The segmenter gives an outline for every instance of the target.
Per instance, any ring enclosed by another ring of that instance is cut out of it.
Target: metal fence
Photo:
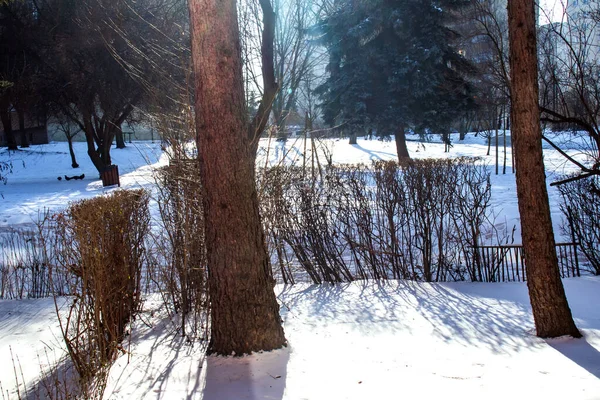
[[[500,245],[496,246],[479,246],[476,248],[479,260],[479,280],[485,282],[495,282],[526,281],[525,255],[522,245]],[[578,243],[556,243],[556,249],[561,277],[564,278],[579,276],[581,275],[578,253]]]

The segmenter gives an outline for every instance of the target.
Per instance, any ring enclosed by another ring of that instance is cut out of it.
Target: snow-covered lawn
[[[600,399],[600,280],[596,276],[565,280],[566,291],[577,323],[586,337],[578,340],[566,338],[545,340],[535,337],[526,287],[523,283],[486,284],[476,283],[357,282],[340,285],[301,285],[276,287],[289,346],[282,350],[240,358],[204,357],[202,345],[191,346],[172,333],[174,328],[168,320],[159,320],[158,301],[151,298],[146,304],[146,311],[135,324],[128,354],[119,358],[111,370],[105,399],[247,399],[251,400],[266,399],[431,399]],[[45,348],[54,356],[59,342],[52,300],[0,301],[0,381],[9,398],[16,398],[9,345],[18,358],[26,380],[32,381],[39,370],[38,354],[43,360]]]
[[[0,228],[33,223],[45,209],[55,211],[66,207],[68,202],[91,197],[114,190],[116,188],[103,188],[96,171],[87,155],[85,142],[74,142],[75,150],[80,167],[72,169],[67,144],[63,142],[54,142],[48,145],[36,146],[9,154],[5,148],[0,149],[0,162],[11,161],[14,171],[8,175],[8,185],[0,185]],[[465,156],[480,157],[489,167],[492,173],[492,204],[497,215],[496,224],[507,224],[509,231],[517,225],[515,241],[520,243],[520,233],[514,175],[512,171],[512,158],[511,147],[507,148],[507,174],[502,174],[503,148],[499,149],[500,175],[493,174],[495,157],[493,145],[490,157],[486,156],[487,146],[485,137],[469,134],[464,141],[459,141],[457,135],[453,135],[453,146],[448,154],[444,152],[444,146],[437,137],[433,137],[431,142],[418,142],[416,136],[409,136],[408,147],[412,158],[441,158]],[[120,150],[114,148],[111,153],[113,163],[119,166],[122,188],[143,188],[152,189],[155,183],[153,173],[156,168],[167,164],[167,157],[162,150],[159,142],[135,142]],[[316,142],[316,154],[320,163],[325,165],[328,155],[334,164],[351,163],[368,163],[379,160],[396,160],[395,142],[391,141],[368,140],[360,138],[357,145],[349,145],[347,139],[327,139]],[[282,163],[302,165],[304,153],[307,158],[307,165],[311,164],[312,156],[310,140],[305,147],[303,138],[291,138],[284,143],[266,139],[261,140],[257,161],[258,167],[278,165]],[[549,183],[566,174],[577,171],[568,161],[545,143],[545,161]],[[549,187],[550,201],[557,240],[569,240],[561,234],[562,216],[558,207],[559,195],[555,187]],[[568,133],[556,136],[557,141],[565,146],[569,154],[581,160],[585,157],[580,151],[581,140],[574,140]],[[63,177],[85,174],[85,179],[66,181]]]
[[[565,280],[568,298],[578,326],[584,331],[585,339],[557,339],[546,341],[535,337],[525,283],[482,284],[478,283],[357,282],[340,285],[301,285],[276,287],[289,345],[287,349],[237,358],[205,357],[199,342],[192,346],[174,334],[174,325],[162,316],[158,297],[148,298],[143,315],[135,321],[128,353],[120,357],[111,369],[105,399],[338,399],[538,399],[600,399],[600,277],[587,277]],[[0,228],[32,223],[45,208],[56,212],[72,201],[114,190],[103,188],[81,142],[75,144],[80,169],[71,169],[66,143],[54,143],[9,154],[0,148],[0,161],[11,161],[14,167],[6,185],[0,187]],[[17,398],[15,380],[34,384],[41,368],[64,355],[52,299],[0,301],[0,400]],[[122,188],[154,187],[153,170],[167,161],[158,143],[137,142],[122,150],[112,150],[113,162],[120,167]],[[319,162],[330,154],[334,163],[353,163],[395,159],[395,143],[359,139],[358,145],[350,146],[345,139],[319,142]],[[479,156],[493,169],[494,153],[486,158],[485,138],[469,136],[464,142],[455,141],[450,153],[443,153],[443,143],[408,142],[412,157]],[[500,223],[519,224],[515,185],[508,153],[508,174],[492,175],[492,201]],[[303,161],[304,141],[291,139],[286,143],[262,141],[258,159],[259,166]],[[574,170],[559,154],[545,145],[545,160],[549,182]],[[557,238],[561,238],[557,190],[550,188],[549,192]],[[58,181],[57,176],[86,174],[82,181]],[[568,147],[569,154],[582,158],[576,143]],[[571,138],[564,134],[556,138],[566,144]]]
[[[54,142],[46,145],[33,146],[10,153],[4,148],[0,148],[0,162],[10,162],[14,171],[7,175],[8,183],[0,186],[0,201],[2,205],[0,212],[0,228],[33,223],[44,210],[56,211],[65,208],[69,202],[93,197],[116,188],[103,188],[97,171],[87,155],[86,144],[79,142],[73,144],[80,168],[71,168],[71,162],[66,142]],[[112,149],[111,154],[113,163],[119,166],[121,188],[150,187],[154,185],[153,174],[154,169],[167,163],[167,157],[161,150],[160,143],[135,142],[124,149]],[[79,176],[85,174],[84,179],[67,181],[64,177]]]

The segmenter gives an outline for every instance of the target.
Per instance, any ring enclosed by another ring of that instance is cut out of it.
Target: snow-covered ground
[[[0,201],[2,205],[0,212],[0,229],[4,227],[31,224],[37,220],[39,215],[46,210],[57,211],[66,207],[69,202],[96,196],[116,189],[112,187],[107,189],[103,188],[97,171],[87,155],[86,144],[79,142],[73,144],[79,168],[72,169],[67,142],[55,142],[45,145],[33,146],[10,153],[4,148],[0,148],[0,162],[11,162],[13,172],[7,175],[8,183],[0,186]],[[121,188],[151,187],[154,183],[153,172],[156,168],[167,163],[167,157],[161,150],[160,143],[135,142],[124,149],[112,149],[111,154],[113,163],[119,166]],[[86,175],[82,180],[66,180],[65,176],[77,176]]]
[[[600,280],[596,276],[565,280],[566,291],[577,324],[585,335],[584,339],[565,338],[545,340],[535,337],[526,286],[521,283],[459,283],[429,284],[413,282],[357,282],[339,285],[276,286],[289,347],[281,350],[239,358],[205,357],[201,345],[192,346],[175,334],[169,320],[160,320],[156,298],[147,302],[145,311],[135,324],[128,354],[121,356],[111,368],[105,399],[159,399],[252,400],[264,399],[315,400],[348,399],[556,399],[585,400],[600,399],[600,314],[597,307],[600,301]],[[0,301],[0,379],[6,398],[16,398],[11,350],[14,355],[18,378],[32,383],[41,366],[37,355],[45,364],[45,350],[56,358],[61,354],[52,300]]]
[[[535,337],[526,287],[524,283],[462,283],[428,284],[413,282],[358,282],[340,285],[301,285],[276,287],[289,346],[283,350],[237,358],[204,357],[202,345],[190,345],[175,335],[171,322],[160,318],[160,300],[151,297],[146,303],[144,315],[135,322],[128,353],[119,358],[111,370],[105,399],[394,399],[398,398],[489,399],[600,399],[600,278],[588,277],[564,280],[568,298],[578,325],[586,337],[579,340],[565,338],[546,341]],[[117,189],[103,189],[81,143],[75,143],[80,169],[71,169],[66,143],[54,143],[8,154],[5,149],[0,150],[0,161],[11,161],[14,167],[6,185],[0,187],[0,228],[33,222],[44,209],[59,210],[70,202]],[[16,381],[34,384],[41,368],[64,355],[52,299],[0,301],[0,400],[17,398]],[[159,144],[139,142],[112,152],[114,163],[120,166],[122,188],[146,187],[152,189],[154,168],[167,162]],[[395,159],[395,143],[360,139],[354,147],[344,139],[322,141],[316,144],[321,164],[329,155],[334,163]],[[414,158],[435,157],[479,156],[493,169],[494,155],[486,156],[485,138],[469,136],[464,142],[455,141],[450,153],[443,153],[443,143],[408,142],[409,150]],[[506,175],[492,175],[492,201],[499,218],[511,226],[518,223],[515,183],[509,151]],[[259,166],[302,161],[303,153],[311,163],[310,143],[305,147],[303,141],[291,139],[285,143],[262,140],[258,161]],[[561,155],[546,145],[545,160],[549,182],[574,170]],[[548,189],[556,229],[561,224],[557,190]],[[567,145],[569,154],[581,158],[579,143],[572,144],[567,134],[555,138]],[[57,176],[86,174],[82,181],[58,181]]]
[[[8,175],[8,185],[0,185],[0,228],[33,223],[44,210],[55,211],[65,207],[68,202],[91,197],[114,190],[116,188],[103,188],[96,171],[87,155],[85,143],[74,143],[75,149],[80,168],[72,169],[66,142],[55,142],[48,145],[36,146],[9,154],[6,149],[0,149],[0,162],[11,161],[14,171]],[[306,164],[317,163],[326,164],[329,157],[334,164],[351,163],[368,163],[379,160],[396,160],[395,142],[359,139],[357,145],[349,145],[347,139],[327,139],[315,141],[315,152],[311,152],[311,142],[304,143],[303,138],[292,138],[285,142],[265,139],[261,140],[257,161],[259,167],[278,165],[282,163],[302,165],[306,153]],[[496,214],[496,223],[500,228],[505,223],[509,232],[513,226],[517,227],[515,242],[520,243],[520,233],[514,174],[512,172],[512,155],[510,145],[507,149],[506,174],[502,174],[503,150],[501,144],[499,151],[499,175],[494,175],[495,155],[493,145],[491,155],[486,157],[487,143],[485,137],[469,134],[464,141],[459,141],[456,134],[453,138],[453,146],[448,153],[444,153],[444,146],[437,137],[432,136],[432,142],[419,142],[416,136],[409,136],[408,148],[412,158],[441,158],[465,156],[480,157],[489,167],[492,174],[492,205]],[[135,142],[120,150],[114,148],[111,153],[113,163],[119,166],[122,188],[144,187],[150,189],[154,186],[153,170],[169,162],[159,143]],[[544,144],[548,184],[562,176],[576,171],[576,167],[548,145]],[[561,227],[563,218],[559,208],[559,194],[556,188],[548,186],[551,207],[557,241],[569,241],[562,234]],[[582,161],[585,157],[579,149],[582,144],[580,140],[574,140],[570,134],[561,134],[553,138],[565,148],[569,154]],[[85,179],[66,181],[63,177],[85,174]]]

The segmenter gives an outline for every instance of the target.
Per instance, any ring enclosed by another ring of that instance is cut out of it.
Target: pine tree
[[[535,5],[533,0],[512,0],[508,3],[511,79],[511,113],[515,152],[517,192],[522,231],[528,286],[537,335],[544,338],[570,335],[577,338],[581,336],[573,320],[560,276],[545,179],[541,141],[542,137],[538,105],[538,85],[537,52],[535,28]]]
[[[274,284],[260,219],[255,178],[255,134],[265,126],[248,122],[245,101],[236,4],[235,0],[189,0],[191,19],[197,138],[205,217],[205,231],[209,279],[209,291],[211,307],[211,335],[210,352],[222,355],[241,355],[255,351],[270,350],[282,347],[286,343],[279,313],[279,307],[273,290]],[[263,21],[272,28],[263,32],[263,57],[267,47],[272,46],[272,30],[274,15],[267,0],[261,0],[265,9]],[[263,120],[262,116],[269,114],[272,97],[266,102],[261,102],[257,115]]]
[[[408,0],[404,1],[372,0],[365,2],[341,0],[334,12],[322,24],[323,40],[330,53],[327,81],[316,90],[321,97],[324,119],[329,124],[344,124],[351,130],[375,128],[380,136],[395,135],[400,158],[409,157],[404,140],[405,131],[409,126],[421,131],[426,128],[440,133],[447,132],[456,115],[474,106],[473,91],[465,76],[475,70],[451,45],[456,33],[444,25],[448,11],[467,3],[453,0],[436,1]]]

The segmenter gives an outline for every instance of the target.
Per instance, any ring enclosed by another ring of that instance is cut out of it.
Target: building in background
[[[49,138],[48,133],[45,113],[41,111],[37,111],[24,114],[25,132],[28,143],[32,145],[45,144],[49,142]],[[10,112],[10,116],[13,136],[20,147],[22,138],[20,127],[18,114],[13,108]],[[6,147],[8,143],[7,136],[5,133],[3,124],[0,123],[0,147]]]

